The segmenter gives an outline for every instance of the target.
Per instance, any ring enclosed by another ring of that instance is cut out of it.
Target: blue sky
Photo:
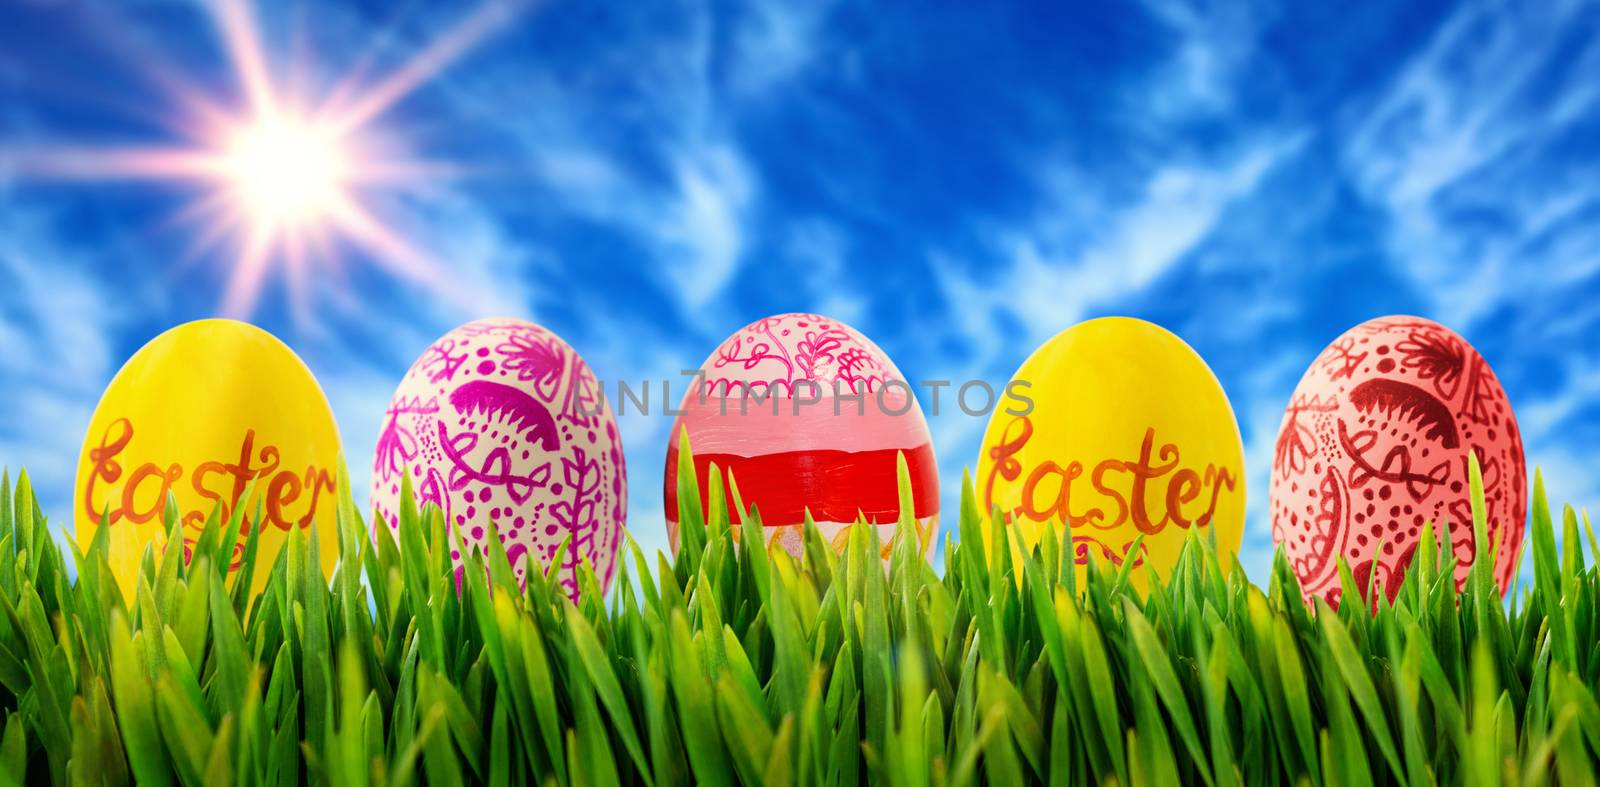
[[[1273,549],[1264,510],[1271,443],[1289,393],[1314,354],[1348,326],[1400,311],[1437,318],[1473,341],[1502,378],[1553,498],[1593,506],[1600,498],[1593,445],[1600,444],[1600,81],[1600,10],[1594,3],[1240,4],[1050,4],[554,2],[529,8],[378,118],[384,137],[419,156],[461,165],[425,188],[372,195],[385,221],[448,266],[449,293],[392,276],[360,248],[343,248],[297,308],[280,276],[271,279],[251,318],[293,345],[319,377],[336,412],[359,490],[387,398],[415,355],[434,337],[471,318],[505,313],[540,321],[578,348],[602,378],[659,379],[696,365],[732,330],[770,312],[817,310],[850,322],[885,348],[908,377],[1004,380],[1040,341],[1084,318],[1119,313],[1157,321],[1186,338],[1214,367],[1237,411],[1246,445],[1251,510],[1242,559],[1260,581]],[[195,230],[170,221],[195,195],[185,184],[39,180],[0,159],[0,463],[30,468],[46,506],[65,522],[76,453],[97,396],[124,359],[164,328],[217,313],[232,257],[228,247],[193,254]],[[177,111],[168,76],[227,103],[240,89],[205,8],[189,2],[38,2],[0,5],[0,147],[171,143]],[[300,62],[311,87],[395,69],[476,6],[462,3],[289,3],[257,8],[273,62]],[[630,526],[644,544],[665,547],[659,487],[669,419],[630,416],[622,422],[632,484]],[[952,410],[932,421],[950,511],[962,466],[974,464],[983,422]]]

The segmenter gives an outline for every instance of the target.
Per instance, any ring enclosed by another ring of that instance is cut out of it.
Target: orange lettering
[[[1177,470],[1167,488],[1166,497],[1167,515],[1181,527],[1188,527],[1193,523],[1182,514],[1181,505],[1191,501],[1198,496],[1200,489],[1200,476],[1194,470],[1187,468]]]
[[[1105,475],[1109,472],[1120,470],[1124,468],[1124,463],[1116,460],[1104,460],[1097,465],[1092,477],[1091,482],[1094,489],[1115,502],[1117,507],[1117,515],[1109,521],[1103,520],[1099,523],[1091,521],[1091,525],[1108,528],[1119,526],[1125,521],[1128,514],[1128,506],[1120,493],[1105,483]]]
[[[1053,518],[1070,522],[1076,525],[1083,521],[1083,517],[1075,517],[1071,514],[1070,493],[1072,482],[1083,475],[1083,465],[1076,461],[1070,462],[1065,469],[1051,461],[1046,461],[1032,471],[1024,483],[1021,505],[1014,511],[1036,521],[1043,521]],[[1049,475],[1058,476],[1060,485],[1054,500],[1045,508],[1038,508],[1035,503],[1040,482]]]
[[[319,470],[313,466],[308,466],[305,475],[304,485],[311,490],[310,503],[307,512],[297,523],[302,528],[308,527],[316,514],[322,493],[333,494],[336,490],[336,484],[332,474],[325,470]]]
[[[84,489],[84,506],[90,520],[97,520],[104,515],[109,515],[109,521],[113,524],[122,517],[121,509],[108,509],[106,503],[97,508],[94,503],[96,482],[114,483],[122,476],[122,468],[115,458],[128,444],[133,435],[131,422],[126,419],[118,419],[109,424],[103,435],[100,446],[90,450],[87,458],[91,465],[91,471]]]
[[[301,486],[300,480],[294,474],[285,472],[275,475],[270,482],[265,503],[267,521],[282,530],[288,530],[292,524],[284,517],[283,508],[299,497]]]
[[[336,493],[336,480],[330,471],[309,464],[301,474],[280,468],[281,458],[279,447],[269,444],[257,447],[254,429],[244,432],[236,462],[210,461],[200,463],[188,480],[190,490],[209,505],[182,513],[181,522],[186,529],[201,530],[214,509],[225,519],[230,516],[232,505],[241,498],[252,479],[264,482],[263,519],[281,529],[310,526],[324,497]],[[135,434],[134,425],[126,417],[110,422],[97,447],[91,448],[85,457],[91,469],[83,487],[83,512],[92,520],[100,519],[103,510],[113,524],[125,519],[135,524],[147,523],[161,515],[167,497],[186,474],[182,464],[143,463],[125,475],[118,457],[127,450]],[[96,510],[101,484],[114,484],[123,480],[122,489],[112,491]],[[307,507],[302,515],[296,517],[287,510],[304,497]],[[246,516],[241,523],[241,534],[248,534],[252,526]],[[141,510],[138,501],[153,493],[155,498]],[[252,462],[261,462],[261,467],[252,467]]]
[[[172,485],[183,473],[182,466],[173,463],[164,471],[155,463],[147,463],[135,469],[129,476],[122,493],[122,513],[129,521],[139,524],[149,521],[157,516],[162,510]],[[146,511],[135,510],[135,497],[146,478],[160,478],[160,485],[154,500]]]
[[[1141,445],[1140,457],[1138,463],[1127,468],[1133,475],[1132,489],[1130,495],[1132,499],[1132,517],[1134,526],[1144,533],[1151,534],[1161,531],[1165,526],[1168,518],[1164,515],[1160,520],[1152,522],[1146,508],[1146,500],[1145,489],[1147,481],[1163,476],[1178,464],[1178,456],[1177,447],[1173,444],[1166,444],[1162,446],[1160,454],[1163,459],[1172,458],[1165,465],[1150,465],[1150,457],[1154,436],[1154,428],[1147,430]]]
[[[1203,472],[1180,466],[1182,452],[1176,443],[1157,443],[1155,428],[1146,429],[1136,460],[1104,459],[1096,464],[1088,479],[1092,490],[1110,502],[1114,515],[1110,516],[1100,507],[1087,507],[1081,515],[1072,513],[1073,483],[1086,474],[1083,463],[1074,459],[1064,466],[1047,459],[1025,473],[1018,456],[1034,434],[1030,420],[1019,416],[1009,423],[998,442],[987,449],[992,466],[983,486],[984,504],[993,509],[996,482],[1021,480],[1020,501],[1006,517],[1023,516],[1037,522],[1060,521],[1079,527],[1086,525],[1098,529],[1113,529],[1129,523],[1145,534],[1159,533],[1172,523],[1184,528],[1210,525],[1223,493],[1237,490],[1237,476],[1227,468],[1209,464]],[[1183,509],[1209,491],[1206,510],[1192,519]],[[1115,482],[1126,475],[1126,486]],[[1059,485],[1053,488],[1045,484],[1049,481]],[[1146,499],[1153,494],[1158,502]]]
[[[1032,433],[1031,421],[1026,416],[1018,416],[1006,426],[998,443],[989,449],[989,455],[991,459],[991,470],[984,484],[984,514],[988,515],[993,509],[995,504],[993,493],[997,475],[1008,481],[1014,481],[1022,473],[1021,462],[1014,457],[1026,444]],[[1020,427],[1020,436],[1011,437],[1013,427]]]
[[[212,461],[200,464],[195,470],[191,480],[191,485],[195,493],[203,499],[212,501],[214,507],[221,506],[220,515],[225,521],[231,514],[232,499],[224,499],[223,495],[207,486],[206,480],[209,476],[226,473],[228,469],[224,463]]]
[[[1212,486],[1212,494],[1207,510],[1196,520],[1198,525],[1205,526],[1211,523],[1218,501],[1219,496],[1224,487],[1230,492],[1234,491],[1236,487],[1236,477],[1226,468],[1208,466],[1205,479],[1206,483]]]

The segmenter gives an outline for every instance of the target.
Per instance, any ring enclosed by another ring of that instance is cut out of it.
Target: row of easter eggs
[[[1451,522],[1459,583],[1474,557],[1466,456],[1473,451],[1481,464],[1500,587],[1508,586],[1522,537],[1527,492],[1523,450],[1507,397],[1481,355],[1447,327],[1415,317],[1390,317],[1357,325],[1322,351],[1302,378],[1283,416],[1272,466],[1271,527],[1308,594],[1339,601],[1338,558],[1345,558],[1363,588],[1370,581],[1393,595],[1427,522]],[[1236,421],[1220,384],[1201,358],[1181,339],[1152,323],[1105,317],[1076,325],[1040,346],[1019,368],[1007,392],[1025,391],[994,407],[983,439],[975,483],[983,506],[1007,516],[1025,546],[1037,542],[1041,529],[1071,522],[1071,556],[1167,573],[1191,529],[1213,531],[1220,549],[1236,551],[1243,534],[1246,497],[1243,451]],[[410,475],[418,500],[443,510],[470,551],[498,534],[519,577],[546,565],[565,539],[572,543],[555,577],[576,597],[578,563],[587,559],[605,587],[614,572],[627,513],[626,466],[614,414],[589,366],[563,339],[528,321],[495,318],[462,325],[431,344],[410,368],[385,411],[373,462],[371,502],[383,521],[396,528],[402,479]],[[337,557],[333,513],[339,445],[333,418],[317,382],[291,350],[262,330],[233,321],[207,320],[172,328],[137,352],[111,382],[94,414],[78,464],[76,530],[85,543],[108,516],[113,571],[129,593],[146,543],[164,544],[160,515],[169,492],[178,500],[186,543],[198,535],[210,513],[254,489],[246,511],[260,511],[263,553],[273,555],[290,529],[317,522],[325,571]],[[899,514],[897,463],[902,456],[909,471],[919,548],[927,555],[937,528],[940,491],[931,436],[912,389],[882,350],[849,325],[815,314],[783,314],[749,324],[724,341],[701,366],[702,378],[685,398],[672,434],[688,434],[703,494],[712,464],[736,480],[743,504],[759,511],[769,544],[798,554],[806,514],[837,547],[860,520],[878,528],[887,556]],[[668,450],[665,484],[668,534],[677,549],[677,439]],[[254,584],[263,585],[269,560],[258,560]]]

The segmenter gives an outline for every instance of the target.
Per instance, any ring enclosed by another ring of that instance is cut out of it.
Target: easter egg
[[[1432,522],[1441,545],[1448,521],[1458,587],[1463,586],[1478,549],[1472,531],[1468,455],[1477,454],[1483,479],[1490,538],[1501,546],[1494,560],[1494,577],[1503,593],[1509,586],[1521,546],[1526,512],[1527,479],[1520,435],[1508,398],[1484,358],[1460,336],[1436,322],[1417,317],[1395,316],[1366,321],[1343,334],[1318,355],[1295,389],[1281,423],[1275,447],[1270,496],[1273,540],[1284,549],[1308,599],[1318,595],[1337,605],[1341,592],[1337,558],[1344,557],[1361,589],[1374,582],[1392,600],[1417,549],[1423,524]]]
[[[579,598],[578,567],[587,559],[604,591],[613,575],[626,517],[626,473],[620,433],[595,377],[581,356],[557,335],[537,325],[511,318],[477,320],[452,330],[431,344],[410,368],[396,390],[386,413],[374,457],[371,501],[382,519],[397,529],[401,481],[410,473],[417,503],[438,506],[464,539],[453,553],[459,580],[465,550],[485,554],[491,534],[498,534],[517,579],[525,585],[528,571],[544,571],[564,540],[572,540],[563,562],[552,576],[574,600]]]
[[[250,518],[259,510],[262,519],[252,582],[253,592],[259,592],[291,528],[315,527],[323,572],[329,576],[338,557],[335,512],[340,448],[335,423],[326,398],[307,367],[287,346],[265,331],[242,322],[214,319],[188,323],[164,332],[135,353],[115,375],[93,413],[78,461],[75,522],[77,540],[87,548],[104,517],[109,523],[109,564],[126,599],[136,593],[137,573],[145,547],[152,544],[159,554],[167,546],[162,514],[169,491],[177,501],[186,559],[211,513],[219,507],[223,522],[254,480],[230,570],[239,570],[247,534],[256,529]]]
[[[1149,570],[1168,577],[1192,528],[1214,536],[1225,562],[1241,541],[1246,502],[1242,443],[1235,418],[1221,385],[1201,357],[1177,336],[1152,323],[1126,317],[1107,317],[1077,324],[1042,344],[1019,368],[1007,389],[1012,396],[991,414],[982,444],[975,484],[984,512],[998,507],[1013,526],[1012,555],[1020,562],[1021,548],[1031,549],[1048,526],[1065,546],[1061,525],[1071,523],[1071,547],[1063,554],[1075,560],[1081,580],[1088,560],[1114,571],[1131,561],[1130,579],[1137,590],[1147,588]]]
[[[735,481],[744,506],[757,510],[769,548],[780,548],[797,557],[803,553],[803,525],[807,511],[834,549],[842,550],[858,520],[877,529],[883,559],[888,560],[895,543],[900,512],[896,458],[904,455],[910,476],[918,551],[927,556],[936,531],[939,501],[936,462],[929,430],[911,387],[885,353],[861,333],[841,322],[821,315],[792,313],[763,318],[735,332],[707,358],[681,404],[665,464],[665,508],[670,544],[678,550],[678,435],[688,433],[702,499],[706,497],[712,464]],[[744,513],[730,509],[731,522],[742,526]]]

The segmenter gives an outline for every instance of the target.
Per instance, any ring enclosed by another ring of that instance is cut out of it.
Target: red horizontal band
[[[916,518],[937,515],[939,506],[936,460],[930,443],[914,448],[852,452],[829,450],[784,452],[749,458],[726,454],[697,454],[694,458],[703,501],[708,493],[709,465],[715,462],[720,470],[734,474],[744,505],[758,509],[764,526],[782,526],[802,523],[807,508],[815,521],[854,522],[859,514],[875,525],[896,522],[899,512],[896,458],[902,452],[906,455]],[[677,520],[676,472],[668,472],[665,489],[667,519]],[[677,468],[677,447],[670,447],[667,456],[667,468]],[[735,524],[742,518],[729,506]]]

